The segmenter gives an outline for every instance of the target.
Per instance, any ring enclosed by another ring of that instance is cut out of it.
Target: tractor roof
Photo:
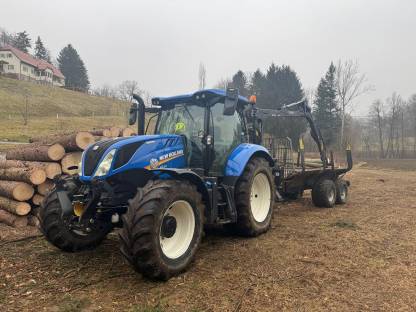
[[[226,98],[226,91],[219,89],[207,89],[203,90],[200,90],[193,93],[175,96],[169,97],[156,97],[152,99],[152,105],[158,105],[162,106],[167,105],[172,105],[189,101],[193,100],[197,100],[205,98],[208,99],[214,97],[221,97]],[[239,96],[239,102],[244,105],[249,103],[248,98],[241,96]]]

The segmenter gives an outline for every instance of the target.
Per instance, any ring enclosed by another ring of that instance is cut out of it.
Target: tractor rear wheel
[[[347,202],[348,196],[348,185],[346,181],[341,179],[338,179],[336,182],[336,188],[337,192],[336,197],[336,204],[344,204]]]
[[[122,253],[138,272],[151,279],[167,280],[185,270],[191,263],[200,244],[203,228],[203,211],[204,207],[201,196],[194,185],[186,181],[170,180],[151,180],[143,188],[139,188],[135,197],[130,201],[128,211],[123,216],[123,228],[120,234],[121,248]]]
[[[265,232],[270,228],[273,210],[275,189],[271,167],[267,161],[263,158],[252,158],[248,163],[242,175],[238,181],[235,190],[235,196],[237,212],[237,223],[233,226],[239,234],[247,236],[257,236]]]
[[[332,208],[335,204],[337,195],[336,186],[333,180],[327,178],[323,178],[316,182],[312,189],[312,200],[315,206],[320,207]]]

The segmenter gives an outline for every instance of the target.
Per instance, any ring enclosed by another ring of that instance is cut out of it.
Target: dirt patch
[[[97,250],[74,254],[64,253],[49,245],[42,237],[0,245],[0,311],[7,311],[185,311],[275,311],[284,310],[315,311],[330,310],[355,311],[370,310],[374,311],[415,310],[416,244],[416,172],[410,172],[359,168],[347,175],[352,183],[349,204],[331,209],[318,209],[312,206],[309,192],[300,201],[276,205],[273,226],[269,232],[257,238],[249,239],[231,236],[220,230],[210,231],[203,241],[195,262],[188,272],[165,283],[148,281],[135,272],[125,262],[118,252],[118,239],[116,234],[111,234]],[[19,238],[10,234],[5,238],[4,233],[1,244],[6,240]]]

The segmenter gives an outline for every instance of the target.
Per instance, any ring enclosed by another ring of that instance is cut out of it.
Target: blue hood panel
[[[134,136],[127,138],[113,139],[114,143],[101,141],[91,145],[83,154],[82,159],[82,167],[80,180],[87,182],[92,179],[98,166],[110,151],[116,149],[116,153],[109,171],[106,176],[96,177],[100,179],[105,179],[124,171],[135,169],[178,168],[186,168],[185,152],[182,138],[177,135],[143,135],[141,136]],[[127,162],[115,169],[114,164],[118,152],[129,144],[142,142]],[[87,159],[91,159],[91,155],[100,149],[99,147],[105,145],[105,150],[98,162],[93,164],[94,168],[93,174],[89,175],[85,175],[85,166]]]

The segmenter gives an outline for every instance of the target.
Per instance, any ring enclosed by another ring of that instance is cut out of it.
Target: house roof
[[[0,47],[0,51],[11,51],[18,58],[23,62],[33,66],[39,69],[40,70],[50,69],[53,73],[53,75],[63,79],[65,78],[61,71],[57,68],[51,64],[43,60],[34,58],[33,56],[18,49],[14,47],[9,45],[5,45],[4,47]]]
[[[169,97],[157,97],[152,99],[152,103],[155,105],[172,105],[189,101],[195,98],[202,97],[202,96],[208,98],[215,96],[226,97],[226,91],[219,89],[206,89],[204,90],[200,90],[193,93],[175,96]],[[245,104],[249,103],[248,98],[239,95],[239,102]]]

